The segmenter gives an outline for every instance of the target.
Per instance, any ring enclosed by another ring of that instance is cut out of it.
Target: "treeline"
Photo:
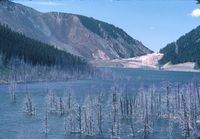
[[[115,25],[110,24],[97,20],[96,19],[83,16],[80,15],[78,16],[82,24],[88,29],[94,33],[98,35],[103,38],[105,37],[105,33],[107,33],[108,36],[106,37],[111,37],[115,39],[119,38],[117,37],[122,37],[127,43],[132,44],[132,43],[135,44],[135,40],[126,33],[126,32],[119,28],[114,26]]]
[[[27,37],[19,33],[12,31],[9,27],[4,25],[0,25],[0,53],[2,56],[3,65],[8,65],[12,58],[13,59],[18,59],[22,60],[26,63],[34,65],[38,65],[52,67],[57,67],[60,69],[71,70],[78,69],[82,70],[87,69],[88,65],[85,61],[78,57],[64,51],[58,49],[53,46],[51,46]]]
[[[164,48],[159,51],[164,54],[163,58],[160,60],[160,64],[162,65],[166,63],[171,62],[172,64],[176,64],[186,62],[195,62],[197,66],[197,68],[200,68],[200,26],[185,35],[181,37],[175,42],[169,44]]]
[[[114,47],[113,48],[121,58],[126,58],[128,54],[129,56],[127,57],[132,57],[145,54],[145,52],[143,52],[142,48],[139,47],[145,47],[140,42],[134,39],[130,36],[123,30],[111,24],[100,21],[93,18],[91,18],[84,16],[78,15],[79,18],[81,22],[87,29],[101,37],[101,38],[106,39],[112,40],[113,43],[113,39],[119,41],[118,43],[114,43],[112,47]],[[122,52],[125,50],[121,50],[120,45],[124,46],[126,53]],[[150,49],[149,52],[151,52]]]

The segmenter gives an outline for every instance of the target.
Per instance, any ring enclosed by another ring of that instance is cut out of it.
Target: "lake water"
[[[64,117],[53,114],[49,114],[48,119],[48,127],[49,131],[47,137],[44,133],[44,125],[45,113],[47,109],[47,90],[51,90],[53,92],[59,97],[66,98],[66,93],[71,92],[76,100],[80,105],[84,103],[84,99],[89,95],[94,96],[99,94],[103,94],[105,98],[109,96],[112,92],[113,88],[117,88],[122,93],[126,93],[133,94],[138,91],[141,87],[148,88],[154,84],[159,90],[161,87],[167,80],[173,85],[177,83],[177,82],[182,83],[188,82],[193,80],[197,81],[200,80],[200,73],[184,72],[157,71],[144,70],[136,69],[123,69],[119,68],[117,69],[109,69],[100,77],[94,79],[80,80],[73,80],[58,82],[38,82],[23,84],[18,84],[16,87],[16,102],[12,102],[9,92],[9,85],[0,85],[0,139],[40,139],[47,138],[52,139],[59,138],[76,139],[95,138],[93,137],[87,137],[83,135],[71,135],[69,134],[65,135],[64,126]],[[25,102],[27,92],[30,93],[33,100],[33,103],[36,109],[36,116],[29,116],[24,112]],[[165,129],[158,126],[157,125],[158,133],[151,137],[149,137],[154,139],[158,138],[159,139],[161,135],[165,137],[164,133]],[[108,131],[104,131],[105,138],[109,138]],[[120,137],[125,138],[130,138],[129,135],[124,134]],[[165,125],[164,121],[159,121],[161,127],[164,123]],[[180,138],[182,137],[177,135],[176,138]],[[112,76],[108,74],[113,73]]]

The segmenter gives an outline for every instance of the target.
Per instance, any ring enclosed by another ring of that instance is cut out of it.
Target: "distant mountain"
[[[31,8],[22,5],[7,1],[0,1],[0,24],[6,24],[13,30],[22,33],[28,37],[56,46],[61,49],[76,55],[83,57],[88,60],[100,59],[104,59],[127,58],[152,53],[152,51],[147,48],[140,42],[136,40],[131,37],[121,29],[107,23],[83,16],[71,14],[54,12],[44,13],[39,12]]]
[[[87,63],[85,61],[78,57],[66,52],[53,47],[53,46],[48,45],[24,36],[24,35],[17,33],[13,31],[6,26],[4,26],[0,25],[0,60],[2,64],[4,67],[8,65],[12,61],[17,59],[23,62],[34,66],[38,65],[43,66],[52,67],[56,67],[59,69],[70,71],[73,70],[82,70],[87,67]],[[20,65],[21,62],[19,64],[19,62],[14,65]]]
[[[167,46],[160,50],[161,51],[159,52],[164,54],[163,58],[158,62],[161,64],[165,64],[169,62],[172,64],[175,64],[189,62],[194,62],[196,63],[196,67],[200,68],[200,26],[197,27],[197,28],[179,38],[177,41],[169,44]]]

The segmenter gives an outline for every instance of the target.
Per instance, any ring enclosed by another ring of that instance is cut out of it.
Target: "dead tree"
[[[48,111],[51,113],[57,113],[58,111],[59,106],[58,105],[58,99],[56,95],[50,90],[49,94],[48,95]],[[60,107],[61,109],[61,105],[60,103]]]
[[[29,94],[26,95],[25,106],[25,112],[29,115],[35,115],[36,113],[35,107],[34,107],[31,95]]]
[[[59,109],[61,117],[63,114],[64,116],[64,104],[61,97],[60,96],[59,103]]]
[[[10,95],[12,102],[16,102],[16,92],[15,94],[16,90],[16,83],[15,82],[11,82],[9,88]]]
[[[48,134],[48,130],[49,132],[48,127],[48,112],[46,110],[44,121],[44,132],[47,137]]]
[[[166,103],[167,111],[167,118],[170,119],[170,102],[169,98],[170,90],[168,85],[166,88],[166,92],[167,96],[166,94],[167,100],[167,105]]]
[[[101,97],[99,94],[97,102],[97,120],[98,134],[99,136],[103,136],[102,124],[103,122],[102,108],[102,102],[101,104],[102,99],[101,101]]]
[[[119,112],[118,114],[119,110],[118,109],[119,105],[118,102],[119,104],[118,99],[117,92],[116,87],[112,94],[112,112],[111,114],[112,118],[112,122],[110,131],[110,135],[111,139],[119,139],[120,137],[120,125]]]
[[[144,113],[145,114],[144,117],[144,123],[143,136],[144,139],[147,139],[149,134],[149,120],[148,107],[148,102],[146,94],[145,96],[145,100],[144,98],[145,102]]]
[[[188,111],[187,108],[187,106],[185,98],[183,94],[182,95],[183,110],[183,114],[184,118],[183,116],[184,120],[183,118],[184,126],[183,128],[184,136],[186,139],[190,137],[190,130],[189,123],[189,119],[187,111]]]

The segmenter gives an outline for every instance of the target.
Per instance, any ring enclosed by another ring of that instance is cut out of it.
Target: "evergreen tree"
[[[77,69],[84,70],[88,65],[85,61],[78,57],[71,54],[49,45],[29,38],[19,33],[17,33],[13,31],[6,26],[0,25],[0,55],[2,55],[2,60],[4,65],[7,65],[11,60],[16,58],[22,60],[26,63],[34,65],[39,65],[51,67],[52,66],[60,68],[60,69],[71,70]]]
[[[159,51],[164,54],[163,58],[159,61],[162,66],[164,64],[170,62],[173,64],[175,64],[187,62],[195,62],[198,68],[200,65],[200,30],[200,26],[195,29],[181,37],[175,42],[169,44],[164,48]]]

